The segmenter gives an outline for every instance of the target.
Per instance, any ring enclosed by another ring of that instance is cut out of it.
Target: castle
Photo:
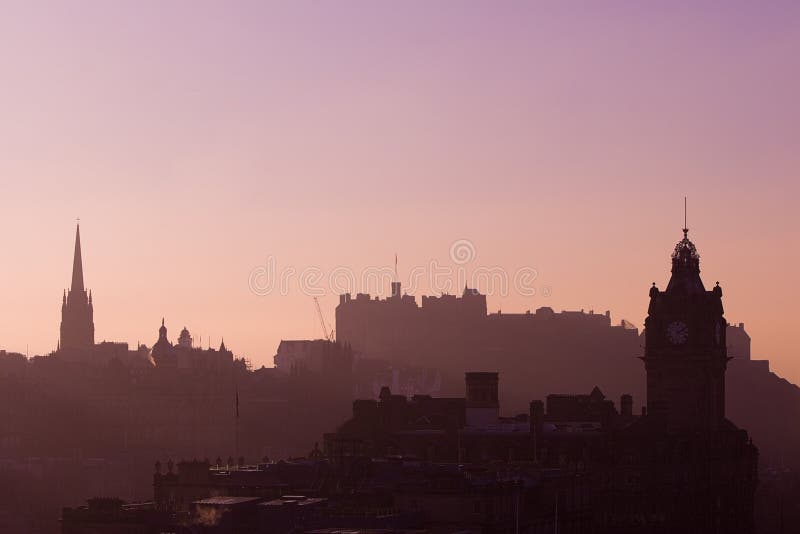
[[[526,410],[530,394],[543,396],[554,390],[588,391],[597,383],[602,383],[607,394],[614,398],[629,392],[637,399],[644,399],[644,390],[638,379],[640,371],[635,359],[640,350],[641,341],[638,330],[627,322],[612,323],[610,312],[556,311],[546,306],[524,313],[487,313],[487,299],[475,288],[465,287],[461,295],[422,296],[420,306],[412,295],[401,295],[399,283],[394,283],[391,297],[381,299],[364,294],[341,294],[336,311],[336,339],[352,347],[354,353],[365,357],[439,369],[443,377],[442,393],[448,395],[458,394],[461,374],[465,368],[480,369],[490,360],[504,378],[505,387],[500,392],[503,403],[515,410]],[[576,366],[580,366],[584,372],[574,373]]]

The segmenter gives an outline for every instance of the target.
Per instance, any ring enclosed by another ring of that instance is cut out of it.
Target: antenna
[[[688,232],[687,217],[687,198],[685,195],[684,200],[684,224],[683,231],[685,235],[685,238]]]
[[[395,263],[394,268],[395,282],[399,281],[398,278],[398,257],[396,252],[395,254]]]

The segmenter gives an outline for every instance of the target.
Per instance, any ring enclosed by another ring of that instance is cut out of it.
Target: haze
[[[799,8],[779,3],[698,7],[694,4],[652,6],[632,2],[576,7],[568,4],[429,2],[270,3],[258,2],[5,3],[0,22],[0,177],[3,195],[0,348],[43,355],[56,348],[62,291],[70,282],[75,218],[80,217],[86,285],[94,294],[96,340],[154,343],[163,316],[174,335],[183,327],[252,360],[270,367],[279,339],[323,336],[312,298],[294,287],[285,294],[257,295],[248,283],[253,271],[273,256],[279,268],[316,266],[325,274],[342,265],[359,272],[369,266],[397,267],[402,282],[414,266],[451,263],[451,243],[469,239],[478,254],[466,267],[536,268],[535,296],[488,294],[489,310],[593,309],[642,326],[650,283],[666,284],[671,248],[682,236],[684,195],[688,197],[688,225],[702,258],[703,279],[723,285],[727,320],[744,323],[753,339],[753,357],[769,359],[774,370],[796,383],[800,375],[793,339],[800,219],[796,212],[800,158]],[[329,290],[319,301],[330,324],[337,296]]]

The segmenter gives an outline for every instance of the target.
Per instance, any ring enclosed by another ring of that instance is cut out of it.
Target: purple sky
[[[489,308],[516,311],[547,305],[559,309],[606,309],[641,326],[650,282],[666,283],[671,248],[680,237],[683,195],[689,195],[691,236],[699,247],[706,284],[723,283],[728,319],[747,323],[757,353],[793,381],[800,381],[793,331],[800,224],[796,204],[800,163],[800,3],[616,3],[452,2],[102,2],[4,3],[0,26],[0,174],[4,201],[0,213],[4,250],[0,348],[43,354],[56,346],[61,291],[69,282],[74,219],[81,216],[87,285],[95,290],[97,338],[152,343],[163,315],[174,334],[185,326],[269,366],[279,339],[320,336],[313,301],[305,294],[257,296],[249,290],[248,275],[272,254],[280,266],[363,269],[371,265],[390,266],[397,251],[403,272],[436,259],[445,262],[453,240],[471,239],[479,255],[470,266],[534,267],[550,296],[489,295]],[[337,297],[329,293],[320,299],[330,322]]]

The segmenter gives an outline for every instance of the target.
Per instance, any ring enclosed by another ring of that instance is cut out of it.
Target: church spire
[[[94,344],[93,307],[91,297],[85,290],[82,263],[79,223],[76,228],[72,276],[72,282],[65,299],[62,296],[62,317],[60,333],[60,346],[61,350],[87,349]]]
[[[74,255],[72,277],[72,284],[70,290],[73,291],[84,291],[84,285],[81,252],[79,223],[76,228],[76,233]]]

